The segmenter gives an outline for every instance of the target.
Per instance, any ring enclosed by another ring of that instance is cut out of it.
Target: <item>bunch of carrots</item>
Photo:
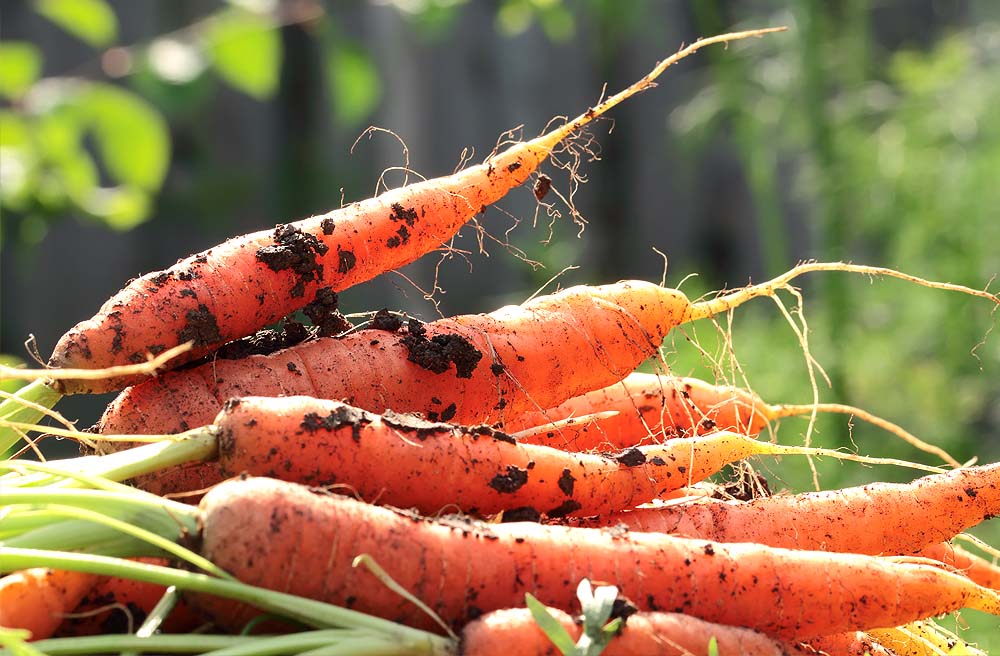
[[[133,281],[59,341],[45,371],[0,371],[37,380],[0,403],[0,449],[39,431],[81,440],[86,455],[60,462],[5,461],[0,472],[0,646],[54,653],[108,651],[234,654],[276,653],[523,654],[907,654],[979,653],[933,622],[933,618],[966,607],[1000,615],[1000,568],[951,542],[964,531],[1000,513],[1000,465],[963,466],[942,450],[861,409],[836,404],[772,405],[746,390],[663,373],[636,373],[676,326],[728,312],[750,299],[775,294],[804,272],[840,271],[887,276],[1000,302],[994,294],[874,267],[836,263],[806,263],[773,280],[697,302],[675,289],[641,281],[572,287],[491,312],[423,321],[382,310],[357,327],[338,313],[337,292],[413,261],[447,241],[484,207],[529,181],[540,201],[551,183],[538,166],[568,149],[584,126],[650,85],[663,70],[702,47],[775,31],[761,30],[701,39],[660,63],[646,78],[535,139],[514,145],[459,173],[406,186],[326,214],[240,237]],[[821,456],[921,469],[926,475],[910,483],[774,496],[755,478],[741,491],[707,482],[724,467],[756,455]],[[779,417],[843,412],[873,422],[941,460],[934,466],[758,440]],[[63,394],[121,391],[92,432],[36,424]],[[301,310],[311,326],[285,318]],[[100,642],[113,629],[128,634]]]

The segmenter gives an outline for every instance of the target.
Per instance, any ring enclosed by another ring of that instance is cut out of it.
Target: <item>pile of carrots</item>
[[[958,534],[1000,513],[1000,465],[966,467],[896,426],[844,405],[776,406],[748,390],[665,374],[635,373],[676,326],[724,313],[755,297],[773,295],[801,273],[830,270],[890,276],[1000,302],[989,293],[866,266],[810,263],[764,283],[698,302],[673,289],[642,281],[572,287],[485,314],[449,317],[426,323],[382,310],[363,326],[352,326],[337,311],[337,292],[413,261],[448,240],[484,207],[525,182],[547,180],[537,168],[593,120],[646,87],[668,66],[706,45],[763,34],[766,30],[701,39],[661,63],[643,80],[536,139],[516,144],[457,174],[412,184],[316,217],[240,237],[133,281],[60,340],[41,379],[54,395],[122,390],[90,435],[75,435],[88,444],[89,455],[27,474],[9,461],[0,484],[11,486],[2,506],[14,520],[0,534],[0,571],[18,569],[0,580],[0,627],[29,630],[31,640],[100,633],[119,628],[142,638],[157,631],[279,634],[311,625],[308,612],[222,598],[193,583],[163,625],[145,626],[164,596],[165,545],[121,548],[74,524],[40,525],[36,513],[44,497],[91,510],[113,505],[114,481],[129,480],[143,511],[124,520],[202,557],[222,578],[347,609],[402,625],[399,644],[426,634],[427,653],[482,654],[934,654],[949,641],[928,619],[966,607],[1000,615],[1000,568],[950,542]],[[874,421],[944,461],[914,482],[793,495],[739,494],[704,482],[726,466],[754,455],[831,456],[884,464],[897,462],[757,440],[776,418],[818,411],[848,412]],[[60,530],[61,568],[22,568]],[[104,557],[146,558],[123,568],[130,576],[103,577]],[[264,329],[300,310],[311,320],[308,327],[288,319],[281,333]],[[77,551],[96,555],[92,562],[72,558]],[[1,412],[9,428],[25,428]],[[84,472],[90,489],[76,488]],[[163,512],[159,521],[136,518]]]

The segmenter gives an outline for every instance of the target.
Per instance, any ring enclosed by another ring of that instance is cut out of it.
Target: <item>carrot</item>
[[[846,454],[763,443],[735,433],[722,432],[686,440],[675,440],[604,454],[571,453],[550,447],[518,444],[511,436],[486,426],[461,427],[388,411],[379,416],[341,402],[300,397],[249,397],[229,401],[209,428],[187,432],[187,438],[201,441],[205,448],[190,448],[188,442],[162,448],[139,469],[130,469],[132,477],[145,470],[153,473],[134,479],[139,486],[158,495],[199,490],[242,472],[296,482],[347,489],[362,498],[433,514],[450,505],[477,515],[516,510],[555,517],[606,513],[633,507],[716,473],[727,464],[756,454],[828,455],[874,462],[883,461]],[[171,462],[174,450],[189,452],[188,460],[214,458],[211,467],[185,465],[180,470],[162,469],[159,462]]]
[[[925,547],[917,553],[922,557],[932,558],[958,570],[975,582],[982,586],[1000,590],[1000,568],[994,563],[949,542],[944,542]]]
[[[344,337],[315,339],[266,356],[256,355],[238,360],[219,360],[150,380],[124,391],[111,403],[97,427],[104,434],[170,434],[210,423],[226,400],[234,397],[298,395],[341,399],[370,411],[420,412],[429,418],[468,424],[493,423],[534,409],[554,407],[569,398],[620,381],[646,359],[655,355],[663,339],[674,326],[724,312],[754,297],[772,295],[799,274],[820,269],[890,275],[937,288],[954,289],[1000,302],[985,292],[917,279],[888,269],[833,263],[814,263],[799,266],[773,280],[706,301],[691,303],[682,292],[639,281],[625,281],[610,285],[573,287],[486,315],[464,315],[423,324],[411,320],[405,330],[361,329]]]
[[[0,578],[0,627],[14,629],[25,629],[31,632],[31,640],[38,640],[50,637],[63,620],[65,614],[70,613],[99,579],[97,575],[74,571],[43,568],[34,568],[16,572]]]
[[[520,441],[582,451],[598,449],[620,449],[670,438],[704,434],[718,430],[730,430],[756,436],[770,421],[769,406],[752,392],[735,387],[713,385],[695,378],[635,372],[609,386],[571,398],[556,407],[538,411],[529,411],[504,423],[504,430],[525,433]],[[617,411],[615,415],[577,424],[544,430],[548,424],[569,418],[597,413],[602,411]]]
[[[577,580],[611,581],[641,609],[681,612],[712,622],[742,626],[787,639],[803,640],[822,635],[881,626],[893,626],[967,606],[1000,615],[1000,596],[964,577],[926,563],[859,555],[786,550],[752,544],[727,544],[655,534],[628,533],[522,523],[492,525],[460,520],[439,521],[314,491],[306,487],[269,479],[250,478],[223,483],[210,491],[200,503],[201,554],[246,583],[337,604],[418,627],[437,628],[423,611],[396,596],[366,569],[350,566],[359,554],[369,554],[391,577],[456,629],[485,612],[516,606],[528,592],[550,607],[565,608],[573,604]],[[253,611],[199,596],[196,602],[225,626],[240,626]]]
[[[661,532],[726,542],[754,542],[779,547],[872,554],[915,554],[927,546],[942,542],[1000,512],[1000,468],[999,464],[965,468],[923,477],[908,484],[877,483],[840,490],[767,497],[736,504],[710,500],[625,512],[587,522],[587,526],[623,524],[633,530]]]
[[[887,430],[919,449],[936,455],[957,468],[961,464],[940,448],[926,443],[896,425],[859,408],[831,403],[769,405],[751,391],[731,386],[714,385],[695,378],[636,372],[607,387],[574,397],[551,409],[526,413],[505,423],[505,430],[517,433],[520,441],[582,451],[622,449],[648,442],[658,442],[668,438],[698,435],[720,430],[729,430],[755,436],[773,422],[782,418],[806,415],[816,412],[850,414]],[[569,418],[593,415],[591,420],[565,423]]]
[[[162,597],[167,589],[163,586],[127,578],[102,576],[98,578],[92,589],[82,598],[70,617],[64,620],[58,631],[58,635],[64,637],[118,633],[130,633],[140,626]],[[159,630],[168,633],[192,631],[203,623],[191,607],[181,600],[168,615]],[[141,562],[165,565],[166,560],[154,558],[139,558]]]
[[[652,654],[663,656],[709,656],[709,640],[716,638],[719,655],[780,656],[785,653],[781,644],[763,635],[749,629],[712,623],[688,615],[658,612],[647,612],[629,615],[620,634],[613,638],[601,654],[605,656],[636,656]],[[557,656],[561,653],[543,632],[526,607],[493,611],[471,622],[462,630],[459,654],[482,656]],[[583,630],[565,611],[549,608],[550,612],[568,632],[575,642]]]
[[[174,361],[174,365],[205,355],[230,340],[246,336],[301,308],[322,317],[336,292],[409,263],[448,240],[470,219],[526,180],[560,143],[624,100],[654,85],[655,78],[671,65],[707,45],[764,34],[775,30],[756,30],[701,39],[659,63],[646,77],[573,119],[535,139],[513,145],[482,163],[446,177],[418,182],[313,218],[238,237],[180,261],[170,268],[137,278],[104,304],[97,315],[76,325],[59,340],[49,362],[49,366],[95,369],[144,361],[147,356],[191,340],[193,351]],[[105,392],[139,382],[133,378],[113,378],[100,381],[67,379],[55,383],[62,393]]]

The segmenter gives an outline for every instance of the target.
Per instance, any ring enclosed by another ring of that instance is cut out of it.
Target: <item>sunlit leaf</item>
[[[38,48],[32,44],[25,42],[8,41],[0,44],[0,96],[8,98],[19,98],[37,80],[41,70],[42,62],[41,54]]]
[[[124,231],[130,230],[147,219],[150,213],[150,200],[148,194],[141,189],[128,186],[122,186],[111,188],[96,187],[92,188],[89,197],[81,203],[83,209],[115,230]]]
[[[26,146],[30,141],[30,129],[24,117],[12,111],[0,109],[0,146]]]
[[[117,18],[110,6],[103,0],[35,0],[35,7],[38,12],[67,31],[95,48],[105,47],[116,41],[118,32],[118,23]]]
[[[166,122],[156,109],[131,92],[111,85],[99,84],[92,87],[80,101],[93,133],[98,151],[107,170],[116,181],[151,191],[158,190],[165,176],[170,158],[170,139]]]
[[[259,100],[270,98],[277,89],[282,56],[281,42],[275,25],[268,19],[260,15],[238,10],[228,10],[220,13],[211,21],[204,34],[206,48],[217,72],[231,86]]]
[[[356,125],[368,117],[377,104],[381,95],[381,86],[378,72],[370,56],[359,48],[334,43],[328,50],[327,69],[332,106],[338,123],[348,127]]]

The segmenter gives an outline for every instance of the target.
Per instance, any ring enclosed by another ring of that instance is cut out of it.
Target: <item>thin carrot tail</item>
[[[579,116],[527,143],[534,147],[541,148],[551,151],[562,141],[573,133],[589,123],[595,118],[602,115],[627,99],[654,86],[656,78],[671,66],[708,45],[744,39],[787,30],[787,27],[775,27],[730,33],[699,39],[690,45],[681,49],[673,55],[658,63],[654,69],[644,77],[620,92],[609,97]]]
[[[836,262],[829,263],[819,262],[809,262],[797,266],[771,280],[707,300],[691,304],[685,323],[714,316],[731,310],[752,299],[765,296],[774,296],[778,290],[784,288],[795,278],[806,273],[818,271],[837,271],[857,273],[873,276],[889,276],[931,288],[959,292],[988,299],[1000,307],[1000,297],[985,291],[959,285],[928,280],[887,268]]]
[[[917,449],[937,456],[950,465],[961,468],[961,463],[941,448],[925,442],[896,424],[855,406],[831,403],[818,403],[797,405],[791,404],[767,405],[769,419],[806,415],[815,412],[833,413],[853,415],[864,421],[895,435]]]

